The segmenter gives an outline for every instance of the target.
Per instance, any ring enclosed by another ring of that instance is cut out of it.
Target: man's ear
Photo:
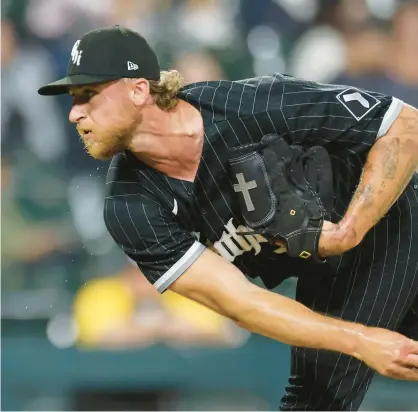
[[[143,78],[139,78],[137,79],[132,79],[131,90],[130,95],[133,102],[135,106],[143,106],[147,101],[149,97],[150,93],[149,81]]]

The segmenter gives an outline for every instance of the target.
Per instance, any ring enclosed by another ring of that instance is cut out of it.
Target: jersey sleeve
[[[341,140],[345,144],[350,143],[354,145],[363,144],[372,145],[376,139],[386,134],[392,124],[398,116],[403,106],[403,102],[396,98],[378,93],[352,87],[340,85],[323,84],[294,78],[289,76],[277,75],[275,81],[271,88],[268,109],[276,125],[276,129],[288,136],[292,143],[309,145],[320,144],[337,143]]]
[[[105,199],[104,216],[106,226],[110,234],[118,245],[138,266],[150,283],[154,285],[159,292],[164,292],[186,269],[190,267],[205,249],[204,245],[196,241],[192,234],[180,227],[171,212],[155,201],[139,196],[120,196],[116,197],[109,197]]]

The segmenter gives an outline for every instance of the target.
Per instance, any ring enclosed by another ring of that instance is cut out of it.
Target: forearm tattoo
[[[418,111],[411,108],[402,112],[396,122],[396,126],[389,133],[378,140],[370,151],[367,161],[364,167],[361,179],[348,210],[342,221],[349,221],[356,232],[365,233],[378,222],[396,201],[405,189],[418,165]]]

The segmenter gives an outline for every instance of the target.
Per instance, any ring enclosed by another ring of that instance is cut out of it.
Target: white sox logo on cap
[[[82,56],[83,51],[82,50],[78,50],[78,48],[80,44],[80,40],[77,40],[74,45],[71,52],[71,59],[73,63],[74,64],[78,66],[80,65],[80,61]]]

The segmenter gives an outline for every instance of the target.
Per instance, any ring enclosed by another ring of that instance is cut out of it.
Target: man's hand
[[[411,340],[400,334],[383,329],[369,327],[364,330],[363,338],[360,344],[359,351],[354,356],[363,361],[370,367],[382,375],[396,379],[414,380],[418,380],[418,342]]]

